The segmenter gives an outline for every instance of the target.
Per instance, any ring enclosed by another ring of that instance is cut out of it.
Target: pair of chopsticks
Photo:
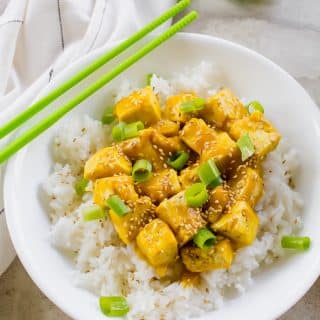
[[[196,11],[192,11],[170,27],[164,32],[154,38],[140,49],[120,63],[110,71],[96,81],[71,100],[16,138],[0,150],[0,163],[4,162],[14,154],[58,121],[67,113],[119,75],[135,63],[196,19],[198,15]],[[94,61],[67,81],[47,95],[36,102],[20,114],[12,119],[0,128],[0,140],[15,130],[63,94],[93,73],[95,71],[127,49],[166,21],[175,16],[190,4],[190,0],[182,0],[168,10],[136,33],[120,44]]]

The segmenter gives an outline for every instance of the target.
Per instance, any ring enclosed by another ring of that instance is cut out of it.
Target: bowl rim
[[[18,256],[28,274],[41,291],[60,309],[67,315],[76,320],[79,316],[79,312],[68,304],[64,302],[64,299],[55,295],[41,278],[33,266],[31,261],[25,253],[21,244],[21,240],[15,228],[12,214],[15,210],[14,202],[9,190],[12,190],[10,175],[13,171],[15,160],[25,152],[28,147],[28,146],[21,150],[13,157],[9,161],[5,172],[4,183],[4,201],[6,209],[6,217],[8,229],[15,249]],[[274,62],[257,52],[240,44],[221,38],[203,34],[194,33],[180,32],[173,39],[185,40],[189,41],[200,40],[208,42],[213,42],[223,44],[227,48],[231,48],[242,52],[257,58],[262,62],[288,78],[301,88],[306,96],[310,101],[309,105],[317,121],[320,125],[320,112],[316,104],[306,90],[286,71]],[[123,40],[115,41],[95,50],[74,62],[64,70],[59,73],[54,79],[43,88],[34,100],[35,101],[64,80],[70,72],[79,70],[80,66],[90,61],[93,57],[97,56],[107,49],[111,48]],[[304,282],[303,289],[289,300],[273,309],[274,313],[271,317],[277,318],[288,310],[301,299],[314,283],[320,275],[320,258],[318,264],[314,266],[313,273],[309,272]]]

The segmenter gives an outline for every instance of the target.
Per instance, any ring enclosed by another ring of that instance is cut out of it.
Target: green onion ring
[[[199,248],[203,249],[211,247],[216,241],[216,237],[211,231],[206,228],[203,228],[199,230],[195,236],[194,235],[193,241]]]
[[[127,206],[126,205],[118,195],[111,195],[106,201],[107,206],[114,212],[119,216],[124,216],[131,211],[129,207]]]
[[[122,317],[127,314],[129,310],[129,306],[126,299],[124,297],[120,296],[101,296],[99,300],[100,308],[104,315],[108,316],[109,317]]]
[[[178,151],[167,160],[167,163],[173,168],[177,170],[180,170],[185,166],[189,159],[189,155],[187,152],[183,151]]]
[[[221,184],[222,184],[223,181],[220,176],[220,172],[216,165],[214,160],[212,159],[211,159],[206,162],[200,165],[198,169],[198,175],[200,179],[206,186],[210,188],[214,188]]]
[[[135,182],[143,182],[149,180],[152,174],[152,164],[148,161],[144,159],[139,159],[141,160],[137,160],[133,166],[132,171],[132,176]]]
[[[195,112],[201,110],[205,107],[205,100],[201,98],[194,98],[194,99],[183,102],[179,105],[179,108],[181,112],[188,113]]]
[[[289,236],[283,236],[281,240],[281,244],[282,248],[291,249],[293,249],[305,251],[308,249],[309,249],[311,241],[309,237]]]
[[[205,202],[207,202],[208,198],[208,192],[207,192],[205,184],[201,183],[195,183],[190,186],[185,192],[185,197],[187,205],[191,207],[202,207]]]
[[[255,150],[253,143],[250,138],[247,132],[238,139],[237,144],[237,145],[241,152],[242,161],[244,161],[251,157],[254,154]]]

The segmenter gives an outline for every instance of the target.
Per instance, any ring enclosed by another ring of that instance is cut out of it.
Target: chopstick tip
[[[199,17],[199,13],[196,11],[194,10],[189,13],[193,16],[194,16],[195,20],[196,19]]]

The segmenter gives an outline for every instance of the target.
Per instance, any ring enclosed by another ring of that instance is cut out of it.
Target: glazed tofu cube
[[[229,135],[225,132],[222,132],[217,135],[216,139],[205,144],[201,154],[200,162],[205,162],[210,159],[213,159],[220,171],[224,173],[231,170],[238,165],[241,161],[241,155],[236,143],[236,142],[231,139]]]
[[[172,137],[166,137],[156,131],[153,132],[152,139],[153,147],[157,149],[162,155],[167,155],[172,153],[172,154],[178,151],[185,150],[186,148],[179,137],[178,136]]]
[[[133,210],[124,216],[120,216],[111,210],[109,212],[110,217],[113,224],[121,240],[126,244],[128,244],[135,240],[138,234],[142,229],[146,225],[150,222],[155,218],[155,208],[151,201],[151,199],[147,197],[142,197],[135,201]]]
[[[130,123],[130,122],[141,121],[146,125],[150,125],[158,122],[161,116],[160,105],[158,98],[155,94],[150,86],[135,91],[128,96],[120,100],[115,106],[115,113],[119,120]]]
[[[166,266],[170,264],[176,260],[178,255],[178,250],[177,241],[173,233],[169,227],[166,223],[159,219],[155,219],[146,225],[139,233],[136,239],[138,247],[140,251],[146,258],[151,265],[155,267]]]
[[[227,189],[222,185],[220,185],[215,188],[209,192],[209,198],[207,206],[205,211],[203,214],[204,219],[210,223],[212,224],[218,220],[222,214],[226,206],[229,201],[229,193]]]
[[[229,132],[233,139],[238,140],[243,134],[248,133],[249,136],[255,148],[255,155],[262,159],[265,156],[270,152],[276,148],[281,138],[280,134],[276,130],[271,124],[271,123],[264,119],[263,114],[259,112],[254,112],[248,117],[235,121],[231,126]]]
[[[139,131],[139,135],[137,137],[126,140],[123,141],[118,144],[123,153],[129,157],[131,159],[135,160],[140,158],[144,156],[146,156],[151,159],[154,154],[155,150],[152,148],[147,148],[150,146],[152,147],[152,138],[154,130],[152,128],[148,128],[143,130]]]
[[[263,193],[263,181],[258,172],[258,171],[248,167],[240,166],[237,171],[233,178],[229,182],[230,188],[233,193],[234,200],[243,200],[247,202],[253,209],[261,197]]]
[[[200,111],[199,114],[205,121],[217,127],[217,128],[226,129],[233,120],[241,119],[249,114],[238,98],[228,89],[223,89],[213,96],[209,98],[206,104],[205,108]]]
[[[206,221],[201,217],[201,213],[199,209],[194,208],[190,208],[187,206],[184,194],[184,191],[183,191],[166,200],[162,201],[156,209],[156,213],[158,217],[167,223],[172,229],[176,236],[179,245],[182,246],[187,242],[192,239],[195,234],[202,228],[206,225]]]
[[[134,202],[138,199],[138,195],[135,190],[133,180],[131,176],[113,176],[115,177],[110,177],[98,179],[94,182],[94,186],[93,193],[94,203],[102,207],[102,208],[106,207],[105,201],[112,195],[117,195],[124,201],[131,206],[132,206]]]
[[[226,269],[230,267],[234,257],[234,253],[230,241],[226,239],[220,241],[208,249],[203,249],[193,246],[186,246],[181,249],[181,254],[182,260],[185,266],[189,271],[194,272],[206,272],[211,270],[220,269]]]
[[[188,121],[180,133],[180,136],[184,143],[189,146],[192,150],[196,152],[200,155],[205,145],[211,142],[216,140],[217,134],[215,130],[208,127],[206,123],[201,119],[193,118],[189,121]]]
[[[112,176],[116,174],[131,174],[132,167],[131,163],[128,158],[115,147],[108,147],[98,150],[86,163],[84,169],[84,177],[87,179],[95,179]]]
[[[191,185],[195,183],[200,181],[198,174],[198,171],[199,165],[197,162],[195,165],[189,166],[181,171],[180,173],[179,180],[183,189],[185,189]]]
[[[166,198],[168,198],[173,195],[179,192],[181,188],[177,174],[175,170],[171,169],[166,169],[159,172],[154,173],[152,178],[145,182],[140,183],[136,186],[139,193],[149,196],[153,202],[160,202]]]
[[[258,229],[259,222],[259,218],[247,202],[243,201],[236,201],[231,207],[229,211],[225,214],[217,221],[210,226],[216,233],[221,234],[233,240],[237,247],[242,247],[250,245],[255,239]]]
[[[180,126],[179,128],[179,124],[173,121],[165,119],[162,119],[154,125],[152,127],[159,133],[167,137],[177,136],[179,132]]]
[[[155,130],[151,128],[139,131],[139,136],[128,140],[126,140],[120,143],[119,146],[123,153],[131,160],[145,159],[151,162],[153,169],[157,171],[162,169],[166,166],[164,157],[160,153],[159,151],[155,149],[152,142],[152,137]]]
[[[182,93],[182,94],[170,96],[167,100],[164,111],[164,118],[177,122],[185,123],[186,122],[192,117],[190,113],[186,113],[181,111],[180,108],[181,103],[195,99],[197,97],[195,94],[191,93]]]

